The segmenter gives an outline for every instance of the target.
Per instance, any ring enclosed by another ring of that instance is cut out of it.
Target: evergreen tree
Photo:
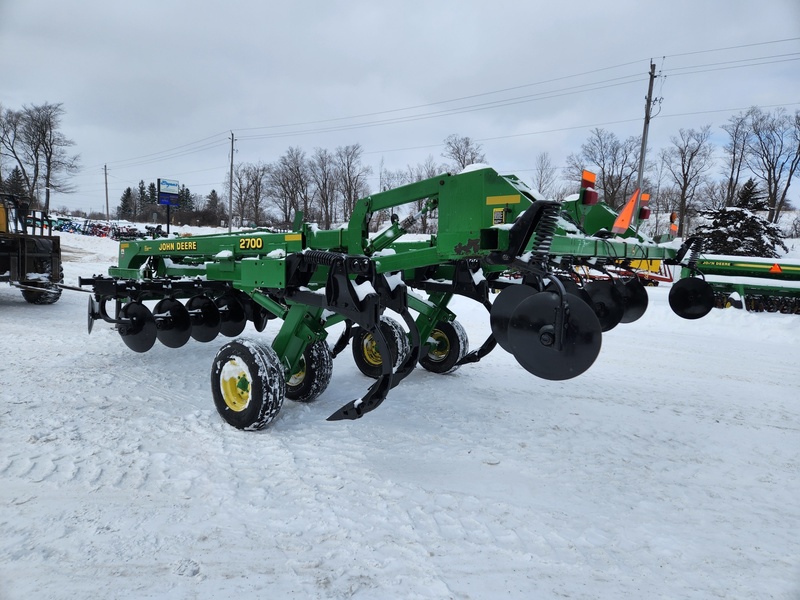
[[[24,178],[18,167],[15,167],[3,183],[2,192],[16,196],[20,201],[24,201],[27,197],[27,189]]]
[[[148,203],[151,205],[156,205],[158,202],[158,193],[156,185],[154,182],[151,182],[148,187]]]
[[[130,220],[134,217],[134,208],[135,200],[133,191],[129,186],[123,193],[120,200],[120,203],[117,209],[117,219]]]
[[[221,220],[226,218],[226,212],[221,199],[217,193],[213,188],[206,198],[205,207],[203,213],[204,224],[218,226]]]
[[[194,211],[194,199],[189,189],[185,186],[181,184],[181,188],[178,194],[178,210],[185,211],[189,212]]]
[[[140,218],[145,216],[147,211],[147,205],[149,201],[146,187],[144,181],[140,180],[138,187],[138,193],[136,199],[136,204],[134,212],[134,217],[138,217]]]
[[[755,212],[768,210],[766,196],[758,190],[757,184],[753,178],[749,178],[739,191],[735,206]]]
[[[744,184],[739,192],[735,207],[725,207],[718,210],[701,211],[701,215],[709,222],[698,227],[696,233],[704,238],[704,249],[706,253],[729,255],[772,258],[779,258],[778,247],[785,252],[789,251],[782,240],[783,236],[779,228],[764,218],[757,215],[755,211],[767,210],[766,199],[759,193],[756,182],[751,178]]]

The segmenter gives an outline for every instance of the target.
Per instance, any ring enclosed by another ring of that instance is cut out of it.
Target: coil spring
[[[548,258],[557,227],[558,218],[561,208],[558,203],[554,203],[547,206],[543,209],[542,214],[534,232],[534,242],[532,248],[533,255],[543,258]]]
[[[303,258],[307,263],[316,264],[327,266],[331,266],[336,262],[342,260],[343,256],[337,253],[320,250],[308,250],[303,253]]]
[[[703,239],[698,237],[694,239],[690,246],[688,262],[688,267],[692,272],[696,271],[697,263],[699,256],[703,251],[704,243]]]

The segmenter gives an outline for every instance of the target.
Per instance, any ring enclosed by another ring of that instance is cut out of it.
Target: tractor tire
[[[267,426],[278,414],[282,406],[286,388],[284,372],[280,360],[275,352],[269,345],[257,340],[241,338],[228,343],[220,349],[213,361],[211,376],[211,387],[215,405],[221,417],[232,426],[244,430],[260,430]]]
[[[457,321],[448,322],[440,321],[429,336],[435,344],[431,343],[427,353],[420,358],[419,363],[422,367],[431,372],[440,374],[451,373],[458,369],[460,360],[467,354],[469,345],[467,335],[461,324]],[[423,346],[427,345],[423,341]]]
[[[292,375],[286,383],[286,397],[293,401],[307,403],[316,399],[326,390],[332,378],[333,360],[327,342],[319,341],[307,346],[302,358],[302,362],[296,373]]]
[[[56,303],[61,298],[62,289],[49,282],[43,282],[36,281],[32,282],[24,282],[25,286],[39,288],[43,291],[21,290],[23,298],[29,303],[39,305],[48,305]],[[37,273],[50,276],[51,268],[49,261],[36,261]],[[59,274],[58,282],[63,282],[63,268]]]
[[[382,374],[382,360],[377,348],[377,345],[371,333],[360,327],[355,327],[352,341],[352,350],[355,363],[359,370],[368,377],[376,379]],[[392,358],[392,367],[396,368],[409,355],[410,347],[406,333],[397,321],[387,316],[382,316],[380,326],[382,332],[389,346]]]

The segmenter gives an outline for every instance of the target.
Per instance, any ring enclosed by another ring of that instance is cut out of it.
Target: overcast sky
[[[274,162],[292,145],[307,151],[359,143],[376,174],[371,183],[376,190],[378,166],[398,170],[424,161],[430,155],[442,162],[443,139],[453,133],[479,141],[491,165],[529,181],[537,154],[547,151],[556,166],[564,166],[567,155],[578,151],[594,126],[609,130],[622,139],[641,134],[650,59],[658,68],[655,95],[663,99],[651,124],[649,151],[653,154],[680,130],[711,124],[724,144],[720,125],[748,106],[800,108],[800,1],[796,0],[638,0],[546,2],[531,0],[274,1],[144,0],[122,3],[109,0],[0,0],[0,102],[6,109],[47,102],[64,104],[63,130],[82,159],[76,194],[54,196],[51,205],[105,211],[103,168],[107,164],[110,205],[113,212],[125,187],[162,178],[177,179],[195,193],[226,192],[231,130],[236,138],[234,162]]]

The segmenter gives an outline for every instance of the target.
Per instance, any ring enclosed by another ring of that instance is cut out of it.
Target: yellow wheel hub
[[[246,408],[249,403],[251,395],[251,384],[249,372],[237,363],[236,359],[232,357],[224,366],[220,375],[220,388],[224,401],[228,408],[236,412],[241,412]]]
[[[430,359],[438,362],[444,360],[450,352],[450,342],[448,338],[441,330],[435,329],[430,336],[436,343],[435,347],[432,345],[429,351],[428,356]]]
[[[368,334],[363,338],[362,345],[362,351],[365,361],[372,366],[379,366],[383,364],[376,340],[372,334]]]

